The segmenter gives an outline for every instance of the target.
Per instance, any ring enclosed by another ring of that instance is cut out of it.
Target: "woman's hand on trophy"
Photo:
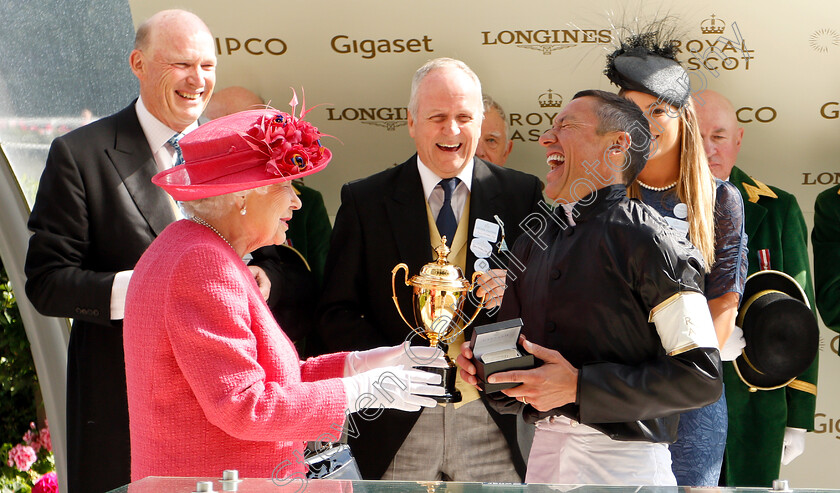
[[[521,385],[508,389],[502,390],[503,393],[533,407],[539,411],[547,411],[576,401],[577,393],[578,370],[573,366],[557,351],[549,349],[526,340],[524,336],[520,336],[520,342],[525,350],[544,362],[542,366],[527,370],[514,370],[496,373],[488,377],[488,383],[521,382]]]
[[[410,341],[405,341],[402,345],[390,347],[380,347],[369,350],[351,352],[345,362],[345,376],[352,376],[367,371],[378,368],[394,366],[403,366],[407,368],[422,366],[440,368],[447,368],[448,364],[442,349],[426,346],[411,346]]]
[[[491,309],[501,305],[506,285],[506,270],[500,269],[492,269],[483,273],[475,279],[479,286],[476,290],[476,294],[479,298],[486,294],[485,305],[485,309]]]
[[[456,360],[456,365],[460,368],[459,372],[462,379],[467,383],[472,385],[478,389],[478,381],[476,376],[476,368],[472,361],[474,356],[470,348],[470,341],[465,341],[461,346],[461,351]]]
[[[417,411],[424,407],[433,407],[438,404],[434,399],[426,396],[444,395],[444,389],[441,385],[441,376],[433,373],[396,366],[370,370],[359,374],[341,379],[345,389],[347,408],[349,412],[356,412],[363,409],[396,409],[406,411]]]

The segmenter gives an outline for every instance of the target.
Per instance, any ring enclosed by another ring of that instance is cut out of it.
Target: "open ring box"
[[[479,387],[486,393],[491,393],[518,386],[519,382],[509,382],[492,384],[486,382],[486,378],[495,373],[509,370],[530,369],[535,367],[535,359],[533,355],[526,352],[518,342],[523,322],[518,318],[475,327],[472,334],[470,345],[474,358]]]

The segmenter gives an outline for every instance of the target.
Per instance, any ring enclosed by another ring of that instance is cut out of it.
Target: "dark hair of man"
[[[651,139],[651,134],[649,124],[642,111],[634,102],[609,92],[598,90],[586,90],[576,93],[572,99],[584,97],[593,97],[597,102],[596,116],[599,122],[596,132],[599,136],[614,131],[625,132],[631,136],[631,146],[625,153],[625,168],[622,176],[625,185],[632,183],[642,170],[648,158]]]

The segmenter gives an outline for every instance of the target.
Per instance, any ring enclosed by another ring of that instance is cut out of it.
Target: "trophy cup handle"
[[[408,267],[405,263],[401,263],[392,268],[392,299],[402,320],[408,325],[411,330],[424,337],[424,334],[418,332],[416,328],[406,320],[403,314],[396,294],[395,283],[395,279],[396,275],[399,270],[404,270],[404,281],[406,286],[410,286],[408,279]]]
[[[464,325],[462,330],[466,329],[475,319],[479,313],[482,308],[484,308],[487,294],[485,293],[481,298],[480,302],[474,313],[467,323]],[[476,280],[479,275],[481,275],[481,272],[473,272],[469,290],[472,291],[476,288]]]

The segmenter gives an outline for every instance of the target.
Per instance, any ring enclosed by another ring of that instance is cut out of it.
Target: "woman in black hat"
[[[686,235],[701,252],[707,265],[705,292],[720,345],[724,346],[735,328],[735,319],[747,272],[746,246],[743,203],[738,190],[729,183],[714,179],[709,170],[695,113],[691,90],[689,75],[676,60],[673,46],[660,40],[658,31],[628,37],[608,59],[606,76],[621,89],[619,94],[637,103],[645,113],[650,123],[653,138],[646,166],[628,190],[628,196],[641,200],[659,212],[673,228]],[[725,396],[716,403],[682,415],[679,425],[679,439],[671,445],[672,467],[679,486],[717,486],[726,442],[727,420]],[[722,357],[738,356],[740,347],[729,356],[722,349]]]

